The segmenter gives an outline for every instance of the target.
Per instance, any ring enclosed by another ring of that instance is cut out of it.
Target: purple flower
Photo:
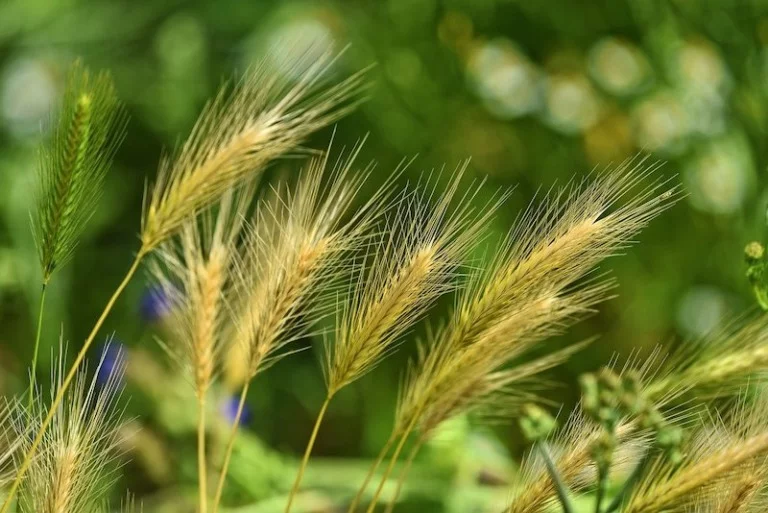
[[[126,350],[124,345],[119,341],[115,339],[111,339],[105,343],[100,347],[100,356],[97,363],[95,380],[100,386],[106,386],[112,383],[121,383],[126,361]]]
[[[170,290],[169,286],[154,285],[147,288],[142,295],[140,302],[140,314],[143,320],[147,322],[154,322],[166,316],[172,308],[174,301],[173,299],[174,291]]]
[[[226,419],[229,424],[234,424],[236,417],[240,399],[238,395],[231,395],[224,400],[221,405],[220,410],[221,415]],[[251,419],[251,412],[246,403],[244,404],[240,419],[240,425],[247,425]]]

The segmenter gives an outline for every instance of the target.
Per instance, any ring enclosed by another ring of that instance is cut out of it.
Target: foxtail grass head
[[[262,63],[251,69],[243,79],[232,88],[224,87],[215,99],[205,107],[187,140],[174,154],[161,162],[157,180],[146,198],[141,233],[142,251],[150,251],[180,228],[185,221],[216,201],[226,191],[259,175],[270,162],[301,144],[312,132],[335,121],[348,112],[360,99],[360,93],[364,86],[363,73],[358,73],[331,87],[323,88],[322,84],[334,60],[329,53],[314,61],[314,54],[300,54],[283,63],[283,67],[292,71],[300,70],[298,79],[282,78],[296,73],[282,73]]]
[[[606,298],[611,287],[611,281],[583,280],[601,260],[624,248],[649,221],[671,205],[676,196],[676,189],[657,179],[645,187],[641,182],[658,167],[630,161],[596,178],[593,183],[575,184],[550,192],[540,204],[533,203],[522,215],[505,244],[499,248],[486,271],[474,273],[460,297],[452,318],[422,353],[408,375],[398,408],[397,423],[400,430],[419,421],[423,430],[430,430],[451,416],[482,403],[513,382],[517,375],[533,376],[532,368],[539,372],[562,361],[566,355],[533,362],[527,371],[523,358],[542,340],[557,333],[593,310],[595,305]],[[500,370],[509,361],[523,362],[516,370]]]
[[[39,155],[38,173],[40,185],[33,225],[43,277],[43,283],[47,285],[53,273],[70,259],[88,220],[93,214],[102,191],[104,178],[112,163],[113,157],[124,135],[125,117],[123,109],[117,98],[114,83],[107,72],[93,74],[77,61],[69,73],[60,110],[50,124],[50,129]]]
[[[245,363],[244,379],[250,379],[276,360],[282,348],[308,333],[318,320],[329,313],[325,305],[339,292],[340,279],[348,272],[346,258],[365,244],[373,221],[379,214],[382,196],[386,196],[387,187],[354,212],[350,212],[357,193],[370,170],[354,171],[355,159],[361,147],[357,146],[346,156],[341,156],[334,162],[329,161],[329,154],[312,160],[306,170],[300,174],[294,187],[279,186],[259,202],[242,249],[238,273],[238,295],[234,309],[235,321],[231,336],[233,343],[230,348],[233,369],[240,363]]]
[[[460,207],[452,211],[451,203],[456,195],[465,164],[459,169],[447,191],[440,195],[435,195],[434,186],[427,183],[412,192],[405,192],[381,241],[374,246],[375,253],[360,270],[349,295],[349,302],[340,313],[334,342],[326,344],[325,375],[329,394],[332,395],[367,372],[392,350],[398,339],[422,316],[439,296],[456,288],[458,274],[469,253],[482,236],[482,229],[498,205],[498,198],[480,213],[469,207],[471,197],[478,193],[476,188],[465,194]]]
[[[193,218],[185,223],[177,238],[173,238],[161,246],[152,265],[152,274],[170,303],[169,323],[174,341],[164,345],[176,361],[190,373],[198,399],[204,397],[214,377],[217,367],[221,350],[225,343],[226,327],[230,317],[231,301],[234,294],[237,252],[241,234],[251,197],[251,187],[244,190],[226,192],[217,206],[217,212],[207,212],[199,219]]]
[[[27,477],[23,482],[20,492],[19,513],[71,513],[85,511],[100,511],[115,478],[118,437],[117,427],[120,417],[116,402],[119,397],[119,387],[122,371],[116,372],[105,385],[97,385],[96,380],[87,379],[86,370],[81,370],[60,406],[54,413],[53,422],[43,438],[41,449],[31,464]],[[39,428],[46,414],[45,402],[38,397],[30,414],[31,422],[24,424],[34,431]],[[56,393],[61,386],[66,370],[63,349],[54,375],[52,393]],[[23,434],[24,426],[19,434],[24,441],[22,445],[25,450],[31,439]]]

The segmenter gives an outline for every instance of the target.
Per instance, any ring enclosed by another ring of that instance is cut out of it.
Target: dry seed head
[[[628,513],[641,513],[680,508],[690,505],[696,500],[711,500],[711,494],[718,490],[717,484],[720,479],[738,479],[745,476],[745,472],[753,464],[764,465],[768,449],[768,424],[766,424],[768,401],[762,398],[749,405],[742,397],[724,419],[717,418],[703,425],[692,441],[684,461],[677,467],[659,459],[648,471],[644,479],[636,488],[625,509]]]
[[[125,132],[125,114],[117,98],[113,82],[106,71],[93,75],[77,61],[69,73],[64,99],[56,120],[51,120],[51,132],[39,155],[38,176],[40,184],[33,227],[43,274],[43,283],[47,284],[55,270],[69,261],[88,220],[94,212],[101,193],[104,178]]]
[[[21,513],[71,513],[83,511],[96,511],[103,504],[109,487],[115,478],[114,460],[117,455],[119,413],[115,404],[119,396],[119,384],[122,374],[122,367],[111,369],[106,383],[97,384],[95,378],[89,382],[84,369],[79,373],[61,405],[55,413],[51,426],[43,438],[41,450],[31,464],[27,479],[22,484],[19,507]],[[47,413],[43,400],[37,397],[31,416],[31,429],[37,429]],[[62,349],[55,374],[51,393],[55,395],[62,382],[66,369],[64,350]],[[19,432],[25,450],[31,442],[31,438]],[[19,429],[25,429],[26,422],[19,422]]]
[[[590,311],[597,303],[606,298],[611,283],[582,284],[582,289],[574,285],[600,261],[627,245],[632,237],[651,219],[669,206],[674,198],[674,191],[660,192],[664,182],[657,181],[630,198],[625,205],[614,207],[617,201],[631,192],[656,166],[646,168],[631,161],[599,178],[592,185],[572,186],[552,193],[538,206],[531,205],[511,233],[509,243],[500,250],[486,273],[476,273],[470,280],[470,285],[460,298],[456,313],[409,374],[402,393],[396,422],[399,430],[412,424],[429,409],[431,421],[423,426],[434,428],[435,422],[442,421],[455,408],[443,407],[443,415],[434,415],[435,408],[445,398],[449,405],[457,404],[453,397],[464,397],[466,406],[472,404],[467,392],[475,390],[478,398],[485,396],[478,384],[497,371],[505,362],[522,357],[541,340],[559,332]]]
[[[748,383],[752,384],[763,381],[768,364],[768,316],[760,315],[747,322],[739,321],[708,337],[704,340],[684,344],[657,370],[655,378],[648,383],[647,392],[649,396],[661,402],[668,402],[687,392],[693,392],[699,397],[708,397],[730,395],[737,393]]]
[[[384,238],[379,244],[367,270],[362,268],[349,296],[350,300],[340,314],[334,343],[326,345],[325,375],[329,394],[332,395],[367,372],[392,350],[399,337],[413,325],[438,297],[454,288],[457,271],[480,236],[484,224],[496,209],[499,198],[479,215],[471,209],[471,200],[480,188],[473,188],[460,200],[459,207],[451,213],[450,208],[467,163],[463,163],[457,171],[448,189],[434,201],[435,189],[428,181],[423,187],[417,186],[415,194],[405,191]]]
[[[204,110],[188,138],[175,155],[162,161],[157,181],[145,202],[141,239],[144,252],[151,250],[179,229],[185,221],[215,201],[226,191],[249,179],[259,175],[270,162],[301,144],[310,133],[339,119],[354,106],[364,85],[363,74],[359,73],[325,90],[319,87],[334,60],[329,53],[314,61],[314,53],[302,54],[283,64],[289,69],[305,70],[296,81],[290,83],[265,63],[258,64],[229,94],[225,87]]]
[[[233,355],[247,355],[249,379],[271,363],[285,345],[305,335],[315,322],[327,314],[322,308],[329,296],[335,294],[345,270],[343,257],[365,243],[366,234],[380,207],[382,196],[378,194],[352,215],[348,215],[356,194],[368,174],[368,170],[352,175],[354,161],[360,149],[359,145],[352,149],[348,157],[341,157],[330,167],[327,156],[312,160],[306,172],[301,175],[294,191],[283,188],[274,191],[271,197],[261,201],[248,235],[239,267],[235,330],[232,336],[234,343],[231,351]]]
[[[201,220],[193,219],[184,225],[177,240],[172,239],[158,250],[151,267],[154,278],[168,297],[172,307],[169,323],[173,333],[174,343],[165,345],[171,354],[192,376],[195,392],[200,400],[204,397],[213,379],[225,332],[229,309],[228,297],[231,293],[233,285],[232,275],[237,246],[253,189],[248,187],[238,193],[228,192],[222,197],[217,213],[207,212]]]

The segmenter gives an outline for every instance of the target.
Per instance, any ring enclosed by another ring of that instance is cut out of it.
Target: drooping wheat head
[[[575,285],[601,260],[618,252],[654,217],[670,206],[675,199],[676,187],[663,191],[666,182],[657,180],[634,195],[623,205],[617,206],[618,201],[631,193],[656,167],[630,161],[598,178],[592,184],[572,185],[549,194],[539,206],[531,205],[524,213],[485,273],[476,273],[460,298],[453,317],[421,356],[407,377],[398,408],[396,429],[402,430],[419,420],[422,429],[430,430],[450,416],[489,396],[483,382],[496,374],[505,363],[521,358],[543,339],[559,332],[590,311],[595,304],[607,297],[611,282],[595,281]],[[531,364],[538,372],[563,360],[556,356]],[[523,367],[508,373],[531,376]]]
[[[325,54],[318,59],[310,52],[290,57],[282,64],[291,77],[299,72],[300,78],[294,81],[283,78],[283,74],[264,63],[255,66],[230,93],[225,86],[214,100],[206,106],[187,140],[173,156],[163,159],[156,182],[148,196],[143,217],[141,238],[143,251],[151,250],[181,227],[183,223],[237,184],[260,174],[272,160],[294,149],[312,132],[339,119],[359,101],[364,84],[364,72],[356,73],[338,84],[325,88],[321,87],[334,60],[331,54]]]
[[[50,123],[50,132],[40,150],[38,169],[40,187],[33,224],[43,276],[43,283],[47,284],[55,270],[62,266],[70,259],[87,222],[94,212],[101,193],[105,175],[112,163],[113,157],[124,135],[126,118],[122,107],[117,98],[114,85],[108,73],[103,72],[93,75],[77,61],[70,71],[60,111]]]

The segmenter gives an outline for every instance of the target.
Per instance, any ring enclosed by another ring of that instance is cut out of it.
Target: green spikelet
[[[43,275],[43,285],[47,284],[55,270],[64,265],[71,256],[86,223],[92,215],[101,192],[105,174],[110,165],[115,152],[124,135],[125,121],[122,108],[116,96],[114,84],[107,73],[101,72],[94,76],[77,61],[70,72],[62,105],[57,119],[52,120],[50,137],[41,150],[39,162],[40,191],[34,225],[34,229]]]

